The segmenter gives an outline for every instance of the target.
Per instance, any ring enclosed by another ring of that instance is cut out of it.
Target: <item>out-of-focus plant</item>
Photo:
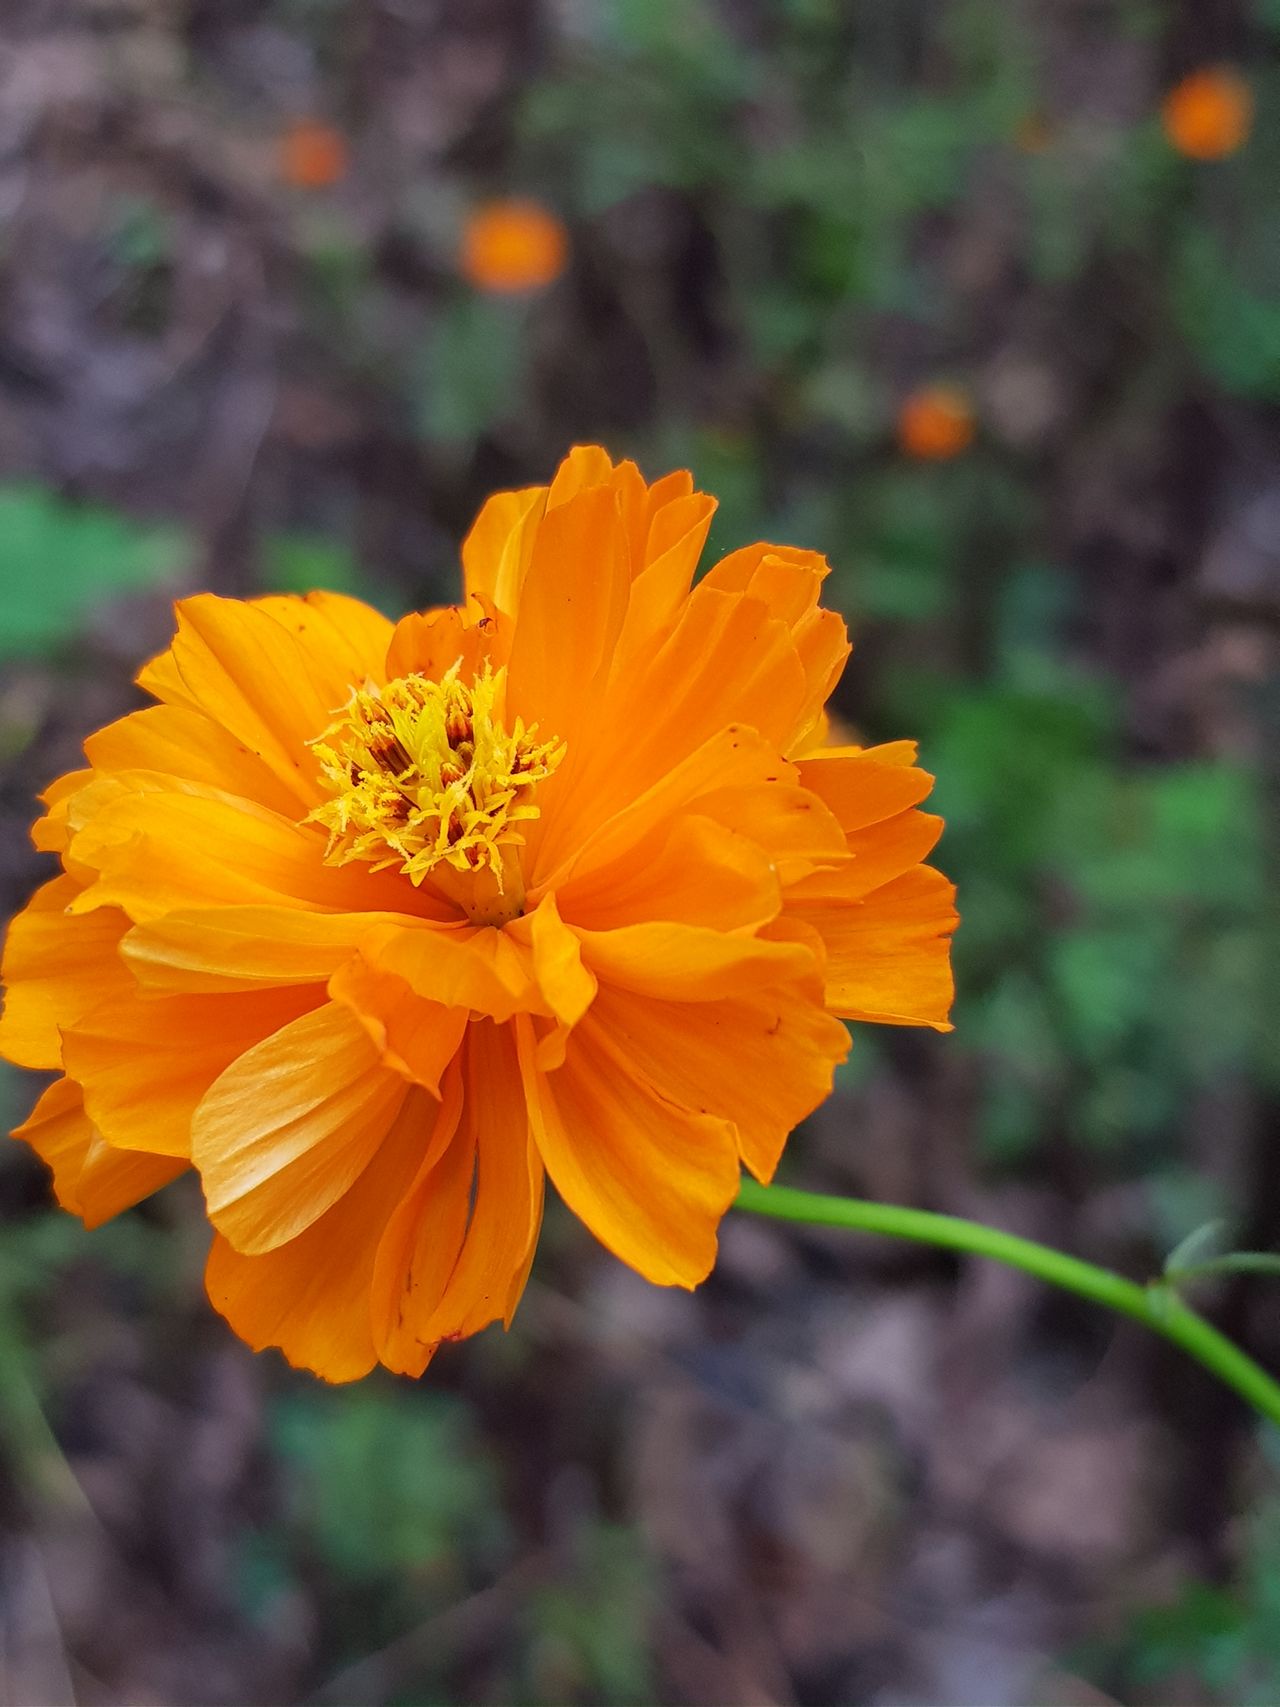
[[[45,654],[67,643],[98,607],[122,595],[175,582],[191,551],[186,531],[174,526],[138,522],[99,506],[70,503],[35,485],[0,486],[0,657]]]

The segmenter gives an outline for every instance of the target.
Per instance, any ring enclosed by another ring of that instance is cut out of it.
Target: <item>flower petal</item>
[[[24,911],[12,920],[6,938],[2,974],[7,990],[0,1025],[0,1055],[23,1067],[52,1070],[63,1064],[60,1031],[106,1000],[128,994],[134,982],[120,958],[119,947],[129,921],[118,910],[105,908],[87,916],[68,916],[67,909],[80,892],[80,884],[64,874],[41,886]]]
[[[856,831],[902,812],[927,796],[933,786],[933,776],[914,767],[915,743],[901,742],[874,748],[833,750],[795,762],[804,786],[820,796],[846,832]]]
[[[222,1235],[215,1235],[206,1270],[206,1286],[211,1303],[254,1350],[278,1346],[290,1363],[337,1383],[365,1376],[377,1361],[370,1315],[370,1295],[376,1252],[389,1220],[411,1186],[438,1107],[425,1091],[410,1089],[380,1148],[349,1190],[303,1232],[278,1248],[256,1255],[242,1255]]]
[[[843,1018],[929,1026],[942,1032],[952,1029],[946,1019],[955,993],[949,962],[949,938],[959,920],[954,908],[954,886],[934,868],[917,866],[855,902],[807,901],[789,905],[784,916],[810,926],[820,934],[827,950],[826,991],[828,1006]]]
[[[160,997],[116,999],[96,1008],[64,1032],[64,1056],[68,1072],[81,1084],[88,1113],[108,1143],[121,1148],[183,1158],[190,1157],[192,1116],[213,1081],[245,1051],[323,1001],[323,990],[316,987],[238,995]]]
[[[373,1157],[404,1102],[405,1080],[384,1066],[363,1025],[344,1007],[330,1001],[249,1049],[215,1080],[196,1110],[192,1126],[192,1158],[201,1173],[210,1219],[237,1249],[250,1255],[270,1250],[297,1237],[347,1191]]]
[[[512,639],[507,682],[507,716],[522,716],[527,727],[536,724],[544,739],[555,738],[572,744],[584,719],[596,704],[624,615],[629,583],[625,547],[616,500],[609,488],[587,490],[548,512],[538,529],[520,600],[520,615]]]
[[[369,679],[380,685],[385,679],[385,660],[395,627],[388,617],[362,600],[329,590],[312,590],[300,601],[290,596],[264,598],[256,602],[305,639],[315,653],[326,652],[340,676],[359,683]]]
[[[153,705],[125,716],[86,739],[85,753],[96,772],[146,771],[208,786],[225,794],[241,796],[295,820],[299,816],[297,798],[246,745],[202,713],[183,705]]]
[[[776,984],[812,975],[816,964],[812,951],[801,941],[774,941],[681,923],[649,922],[601,932],[578,930],[584,963],[601,981],[643,995],[680,1001],[713,1000],[765,984]]]
[[[374,1287],[375,1332],[383,1362],[402,1372],[418,1374],[439,1341],[474,1334],[497,1319],[509,1324],[531,1265],[542,1215],[543,1167],[530,1138],[523,1088],[511,1030],[483,1020],[469,1028],[458,1097],[457,1127],[442,1151],[435,1139],[414,1187],[390,1223],[378,1256]]]
[[[539,790],[543,816],[526,827],[529,867],[542,880],[598,828],[662,781],[680,762],[729,727],[753,728],[778,753],[789,737],[805,698],[806,682],[789,629],[758,600],[698,588],[687,601],[678,623],[660,648],[642,653],[620,671],[553,778]],[[627,732],[620,752],[615,731]]]
[[[820,610],[817,600],[829,567],[821,555],[811,551],[761,543],[727,555],[708,572],[703,585],[746,594],[763,601],[775,616],[787,622],[806,678],[806,696],[784,749],[791,752],[814,726],[850,652],[845,624],[837,612]]]
[[[366,671],[355,674],[359,648],[345,642],[328,613],[297,599],[274,599],[247,603],[203,593],[177,604],[178,631],[170,651],[141,671],[138,684],[165,702],[183,704],[209,716],[257,756],[299,801],[309,806],[322,796],[318,767],[309,746],[328,726]]]
[[[531,900],[550,887],[560,893],[567,916],[575,918],[579,886],[590,895],[617,881],[619,872],[645,861],[637,850],[666,833],[677,816],[690,812],[710,818],[758,843],[785,879],[846,858],[842,829],[815,794],[796,786],[797,770],[753,730],[734,723],[720,730],[582,840],[572,840],[576,826],[566,811],[549,826],[529,881]]]
[[[505,663],[510,647],[510,625],[485,598],[473,596],[466,606],[450,606],[406,615],[396,626],[387,656],[387,674],[391,679],[415,673],[439,681],[453,665],[458,664],[464,681],[479,673],[487,660],[497,666]]]
[[[759,1179],[770,1179],[789,1132],[830,1094],[835,1066],[847,1056],[850,1041],[845,1027],[823,1010],[821,981],[815,976],[803,982],[768,987],[717,1001],[685,1002],[655,1000],[607,987],[602,990],[593,1014],[637,1075],[673,1103],[731,1120],[737,1128],[743,1161]]]
[[[547,490],[544,486],[496,494],[486,501],[461,548],[466,594],[479,594],[489,599],[497,609],[514,617],[531,557],[536,530],[545,510]]]
[[[348,1007],[368,1032],[384,1064],[439,1097],[441,1076],[459,1051],[468,1020],[468,1011],[461,1007],[448,1007],[418,996],[402,978],[377,970],[359,953],[332,975],[327,988],[331,999]]]
[[[408,931],[416,923],[396,915],[376,912],[319,913],[288,907],[226,907],[213,909],[195,908],[172,912],[131,929],[121,943],[121,956],[140,983],[152,989],[188,993],[219,993],[287,985],[324,983],[378,930]]]
[[[694,1287],[710,1270],[715,1260],[718,1222],[736,1194],[739,1176],[737,1137],[730,1122],[693,1112],[669,1101],[637,1078],[603,1026],[589,1014],[570,1039],[564,1064],[552,1075],[539,1071],[531,1021],[518,1020],[519,1054],[532,1129],[544,1165],[565,1202],[607,1248],[652,1282]]]
[[[558,1024],[539,1043],[539,1061],[545,1068],[560,1064],[566,1037],[590,1006],[597,991],[597,979],[584,965],[578,935],[561,921],[554,896],[547,894],[534,912],[512,922],[507,930],[517,941],[529,944],[537,986]]]
[[[758,844],[706,816],[688,813],[658,827],[627,859],[575,882],[564,898],[575,924],[599,931],[655,920],[681,921],[723,930],[753,928],[775,917],[781,906],[781,890],[773,862]]]
[[[135,922],[146,923],[170,911],[219,904],[231,906],[290,905],[338,911],[377,908],[411,911],[429,904],[420,893],[391,874],[324,864],[324,834],[317,826],[299,824],[247,802],[190,783],[182,792],[166,792],[144,780],[145,773],[123,773],[102,781],[103,799],[71,840],[71,857],[99,874],[70,905],[78,913],[105,905],[120,906]]]
[[[78,1216],[93,1229],[155,1192],[185,1170],[187,1162],[114,1148],[105,1143],[84,1110],[80,1087],[65,1077],[46,1089],[28,1120],[15,1130],[12,1136],[30,1144],[52,1170],[55,1195],[60,1205]]]
[[[490,927],[430,925],[420,929],[385,927],[370,932],[361,949],[371,966],[403,979],[417,995],[450,1007],[464,1008],[503,1021],[520,1011],[548,1012],[547,1005],[539,991],[529,950],[509,932]]]
[[[579,939],[560,919],[554,896],[547,896],[533,913],[513,922],[510,933],[522,941],[526,930],[532,952],[534,973],[548,1006],[557,1019],[571,1028],[589,1008],[596,992],[596,979],[583,964]]]
[[[848,835],[847,848],[851,857],[842,865],[823,870],[796,881],[787,889],[788,904],[820,900],[857,901],[920,863],[934,847],[943,829],[943,819],[913,808]]]

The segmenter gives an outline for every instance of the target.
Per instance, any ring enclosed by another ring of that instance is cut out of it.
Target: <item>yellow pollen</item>
[[[376,869],[395,867],[417,885],[442,865],[464,874],[490,869],[499,895],[504,893],[504,866],[510,871],[509,849],[523,841],[518,825],[540,814],[530,797],[536,785],[554,771],[566,751],[560,741],[538,741],[536,724],[527,729],[519,718],[508,733],[497,712],[504,698],[505,670],[486,667],[469,686],[459,679],[459,661],[438,682],[413,673],[379,689],[370,684],[356,690],[329,728],[312,744],[333,797],[308,815],[329,830],[328,860],[337,865],[366,860]]]

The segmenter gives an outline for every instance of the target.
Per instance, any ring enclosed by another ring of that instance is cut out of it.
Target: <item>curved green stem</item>
[[[749,1212],[788,1221],[838,1227],[921,1242],[1002,1262],[1134,1319],[1181,1347],[1273,1423],[1280,1424],[1280,1386],[1253,1360],[1184,1303],[1171,1286],[1158,1282],[1145,1286],[1025,1238],[960,1218],[906,1207],[756,1184],[744,1179],[735,1206]]]

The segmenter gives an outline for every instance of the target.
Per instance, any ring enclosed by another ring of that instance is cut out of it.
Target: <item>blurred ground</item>
[[[167,638],[174,593],[337,585],[396,611],[453,596],[457,540],[488,490],[545,478],[570,442],[597,438],[655,473],[683,464],[722,499],[713,551],[765,536],[824,549],[858,642],[840,711],[868,740],[920,735],[949,825],[939,861],[961,886],[956,1035],[860,1034],[840,1093],[793,1143],[786,1178],[979,1216],[1144,1276],[1196,1225],[1221,1215],[1254,1247],[1280,1239],[1274,911],[1280,828],[1280,221],[1280,7],[1272,0],[348,0],[5,0],[0,59],[0,903],[15,909],[44,872],[25,840],[35,791],[74,762],[84,733],[135,702],[131,671]],[[202,1220],[180,1188],[94,1235],[49,1212],[41,1168],[15,1147],[0,1172],[0,1699],[8,1703],[420,1702],[925,1704],[1260,1703],[1280,1699],[1280,1506],[1275,1459],[1240,1408],[1176,1355],[1014,1276],[911,1249],[733,1220],[714,1280],[694,1298],[647,1289],[554,1214],[516,1327],[441,1355],[424,1381],[330,1390],[236,1344],[201,1300]],[[539,289],[501,295],[458,271],[468,213],[504,194],[532,197],[566,224],[567,269]],[[1203,65],[1236,67],[1254,110],[1194,111],[1222,158],[1187,159],[1160,121],[1166,92]],[[1253,1278],[1203,1300],[1257,1355],[1280,1365],[1275,1287]],[[33,1087],[10,1073],[0,1095],[17,1120]]]

